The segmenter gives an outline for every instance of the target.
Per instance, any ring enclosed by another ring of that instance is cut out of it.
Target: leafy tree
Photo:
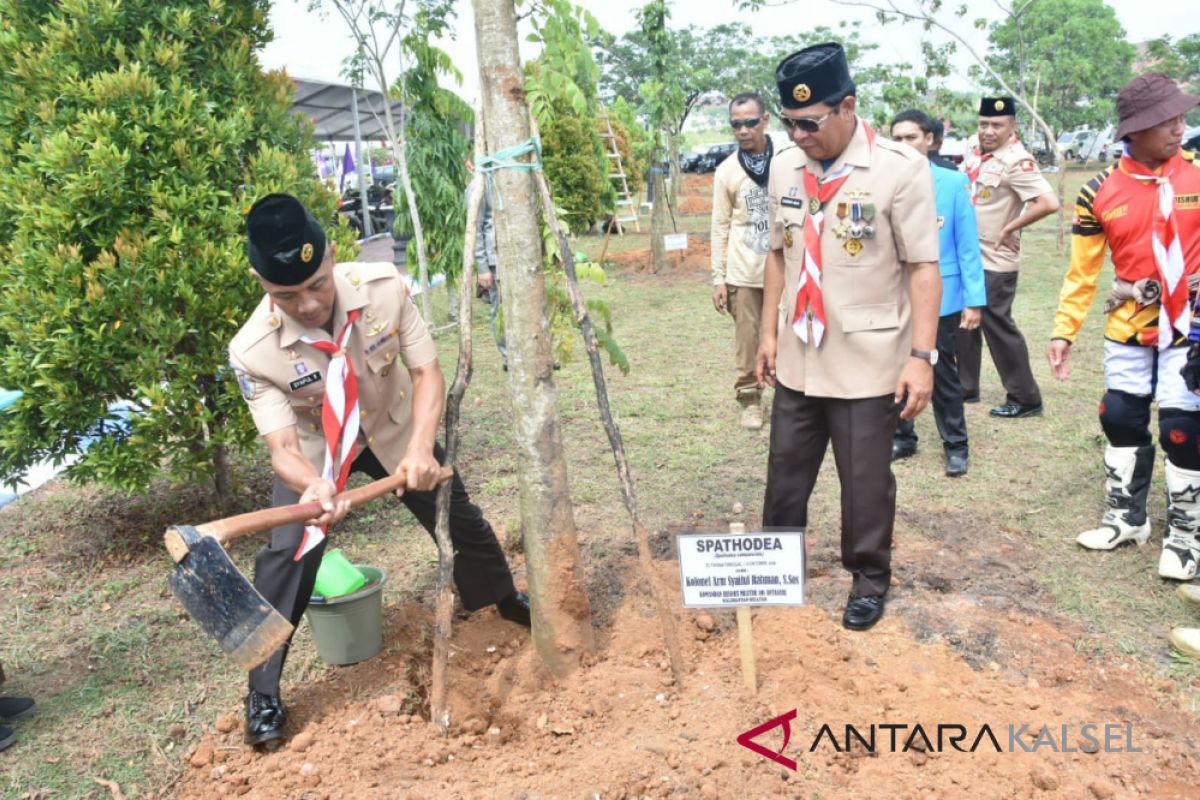
[[[1168,74],[1193,94],[1200,90],[1200,33],[1193,33],[1173,41],[1169,35],[1147,42],[1142,56],[1135,64],[1135,70],[1140,74],[1151,71],[1159,71]],[[1191,110],[1188,115],[1189,124],[1200,124],[1200,108]]]
[[[228,2],[221,0],[78,0],[60,3],[0,0],[0,254],[0,385],[24,389],[26,396],[0,428],[0,475],[11,480],[43,458],[60,463],[80,453],[110,404],[121,399],[136,404],[127,429],[108,423],[112,435],[96,440],[70,474],[131,490],[144,490],[152,478],[164,473],[180,481],[215,476],[218,493],[227,488],[225,453],[255,436],[235,381],[226,372],[226,345],[262,292],[247,274],[242,216],[255,199],[274,190],[296,193],[324,220],[333,220],[335,199],[320,187],[307,152],[314,146],[306,124],[290,112],[291,83],[283,74],[263,75],[253,53],[270,39],[267,0]]]
[[[428,222],[424,238],[427,249],[429,271],[453,279],[461,273],[463,240],[462,233],[466,219],[464,192],[470,177],[465,163],[472,157],[473,144],[465,133],[473,123],[473,110],[454,92],[439,85],[438,77],[443,74],[461,83],[461,75],[444,52],[428,43],[428,35],[419,25],[406,36],[405,48],[413,55],[413,68],[406,73],[404,89],[413,110],[406,115],[408,160],[416,167],[411,176],[418,214],[409,213],[409,195],[401,191],[396,198],[397,208],[394,233],[399,236],[414,236],[414,218]],[[415,236],[408,244],[409,261],[418,255]]]
[[[606,194],[611,194],[612,188],[606,174],[602,172],[596,157],[596,120],[567,113],[554,115],[542,128],[542,141],[545,173],[554,193],[554,197],[570,230],[577,232],[587,231],[605,210],[603,200]]]
[[[567,0],[543,0],[530,17],[535,31],[528,37],[544,46],[538,58],[526,64],[525,71],[530,108],[540,130],[546,174],[570,230],[585,232],[602,213],[615,209],[615,194],[608,176],[608,156],[598,131],[599,99],[599,69],[584,37],[600,35],[599,24],[591,14]]]
[[[1055,130],[1068,130],[1084,125],[1101,126],[1115,119],[1115,98],[1120,89],[1132,77],[1131,66],[1136,50],[1125,39],[1125,32],[1111,7],[1101,0],[1027,0],[1001,21],[992,25],[989,35],[989,60],[998,73],[1027,96],[1036,96],[1038,111]]]

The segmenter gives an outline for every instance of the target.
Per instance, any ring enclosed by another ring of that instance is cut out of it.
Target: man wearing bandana
[[[771,217],[770,244],[764,271],[764,316],[756,368],[760,384],[775,386],[763,523],[768,527],[805,528],[810,497],[827,447],[831,444],[841,487],[841,554],[854,579],[841,623],[850,630],[867,630],[880,620],[891,578],[890,561],[895,510],[895,482],[891,467],[891,445],[898,415],[911,420],[927,405],[932,392],[940,296],[939,247],[933,182],[927,160],[912,148],[880,136],[856,115],[856,91],[842,45],[830,43],[807,48],[785,58],[776,69],[784,122],[796,147],[780,150],[771,167],[768,194]]]
[[[730,120],[739,149],[719,165],[714,176],[711,239],[713,284],[712,303],[719,314],[730,313],[734,319],[737,378],[734,387],[735,395],[742,408],[741,427],[750,430],[762,429],[761,395],[755,372],[755,358],[758,348],[762,314],[763,266],[769,243],[767,185],[774,146],[768,133],[769,116],[762,97],[755,93],[742,93],[734,97],[729,106]]]
[[[1047,358],[1056,377],[1064,381],[1070,374],[1070,350],[1094,297],[1108,249],[1117,278],[1103,308],[1108,315],[1104,336],[1105,393],[1099,407],[1100,423],[1107,440],[1103,461],[1108,507],[1097,528],[1080,533],[1076,542],[1090,550],[1110,550],[1125,542],[1146,543],[1152,533],[1146,505],[1156,456],[1150,425],[1152,401],[1158,404],[1158,440],[1166,456],[1167,528],[1158,565],[1159,576],[1185,582],[1195,577],[1200,556],[1200,384],[1200,319],[1191,308],[1200,262],[1200,169],[1193,154],[1181,149],[1186,113],[1200,103],[1200,97],[1186,94],[1164,73],[1148,73],[1131,80],[1116,98],[1119,121],[1116,138],[1124,142],[1124,155],[1083,186],[1076,201],[1070,265],[1062,286]]]
[[[293,196],[273,193],[253,204],[247,219],[248,257],[265,295],[229,346],[231,362],[259,433],[263,436],[275,475],[273,506],[319,501],[325,513],[307,523],[275,528],[256,560],[254,587],[295,626],[308,604],[325,544],[325,528],[340,521],[350,509],[346,501],[335,501],[351,470],[379,479],[404,470],[408,483],[396,493],[427,531],[434,533],[437,477],[444,454],[436,439],[444,401],[444,381],[431,337],[393,264],[335,263],[335,247],[307,209]],[[517,590],[494,532],[454,474],[450,516],[455,582],[464,607],[472,611],[495,603],[502,617],[529,627],[528,599]],[[246,744],[270,745],[283,736],[285,712],[278,690],[288,647],[287,643],[251,674],[246,706]]]

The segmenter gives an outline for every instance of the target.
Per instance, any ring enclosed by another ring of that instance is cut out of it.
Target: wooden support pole
[[[756,665],[753,639],[751,610],[750,606],[739,606],[736,610],[739,644],[739,648],[744,686],[754,695],[757,690]],[[746,532],[744,523],[730,523],[730,534],[743,534]]]

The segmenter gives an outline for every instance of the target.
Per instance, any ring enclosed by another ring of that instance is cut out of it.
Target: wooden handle
[[[325,513],[319,502],[314,501],[306,503],[290,505],[260,510],[210,522],[196,526],[197,531],[223,542],[227,542],[239,537],[283,525],[301,523],[320,516]],[[406,485],[406,474],[402,471],[388,477],[338,495],[334,501],[349,500],[352,508],[360,506]],[[436,482],[441,484],[452,478],[454,473],[450,467],[442,467]]]

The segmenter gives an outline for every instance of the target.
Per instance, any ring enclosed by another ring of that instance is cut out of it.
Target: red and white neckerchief
[[[824,219],[824,207],[837,193],[855,168],[854,164],[844,164],[841,168],[822,177],[819,181],[805,165],[803,178],[806,196],[810,203],[804,226],[805,249],[802,269],[799,276],[792,328],[803,342],[809,343],[808,323],[811,322],[814,346],[820,346],[826,326],[826,320],[821,285],[822,259],[820,241]],[[863,120],[863,124],[869,148],[873,145],[875,134],[872,128]],[[819,202],[819,208],[812,204],[813,198]]]
[[[1162,349],[1170,347],[1175,336],[1162,334],[1165,330],[1188,336],[1191,317],[1183,251],[1175,219],[1175,193],[1171,178],[1178,163],[1177,156],[1162,167],[1160,172],[1152,172],[1129,156],[1127,151],[1121,160],[1121,169],[1133,178],[1144,183],[1157,185],[1157,201],[1152,226],[1151,244],[1162,285],[1158,329],[1158,347]]]
[[[345,488],[353,461],[354,451],[360,423],[357,379],[345,349],[359,311],[355,309],[349,312],[346,323],[336,341],[311,339],[305,335],[301,340],[331,357],[328,367],[322,413],[322,424],[326,440],[325,461],[322,478],[334,482],[339,493]],[[298,561],[326,538],[324,526],[306,526],[303,539],[293,561]]]
[[[969,180],[969,191],[972,204],[977,204],[978,180],[983,164],[994,157],[994,153],[983,154],[978,145],[977,145],[970,150],[969,154],[964,160],[963,168]],[[1009,145],[1019,142],[1019,138],[1014,131],[1007,143]]]
[[[970,155],[966,160],[964,164],[965,171],[969,180],[970,194],[970,198],[973,205],[977,202],[978,179],[982,168],[983,163],[989,160],[994,156],[990,153],[985,155],[977,147],[972,149]]]

